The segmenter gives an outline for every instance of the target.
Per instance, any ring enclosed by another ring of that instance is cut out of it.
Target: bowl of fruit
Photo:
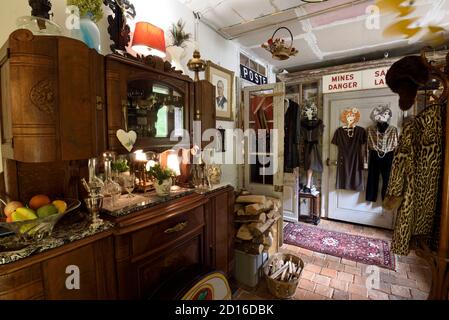
[[[47,195],[36,195],[30,199],[27,205],[17,201],[12,201],[8,203],[3,202],[5,206],[4,213],[6,217],[5,221],[0,222],[0,226],[15,233],[21,240],[40,240],[48,236],[52,233],[54,227],[59,220],[64,216],[80,207],[80,201],[75,199],[55,199],[52,201]]]

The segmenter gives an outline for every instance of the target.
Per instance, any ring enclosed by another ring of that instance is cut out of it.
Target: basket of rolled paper
[[[280,299],[286,299],[290,298],[295,294],[298,284],[300,276],[304,267],[304,264],[301,258],[292,254],[286,253],[277,253],[270,257],[264,267],[264,272],[266,279],[268,288],[271,294]]]

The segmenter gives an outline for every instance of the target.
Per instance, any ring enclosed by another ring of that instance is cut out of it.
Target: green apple
[[[37,219],[37,215],[36,214],[33,210],[28,208],[23,207],[21,208],[17,208],[15,212],[11,215],[13,222],[19,221],[23,221]]]
[[[51,204],[38,208],[40,209],[37,210],[37,214],[39,218],[43,218],[56,214],[60,213],[59,212],[55,205]]]

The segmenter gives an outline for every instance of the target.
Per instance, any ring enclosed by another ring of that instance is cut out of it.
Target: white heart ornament
[[[135,131],[131,131],[127,132],[121,129],[119,129],[118,131],[117,129],[116,135],[121,144],[126,148],[129,153],[133,148],[133,147],[137,140],[137,134]]]

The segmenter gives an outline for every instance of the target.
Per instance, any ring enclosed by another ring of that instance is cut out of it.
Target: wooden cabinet
[[[115,219],[117,225],[115,254],[117,266],[118,294],[120,299],[143,299],[147,297],[165,280],[175,272],[192,264],[205,262],[204,252],[206,237],[206,223],[204,206],[208,199],[196,194],[193,194],[171,202],[168,206],[162,205],[121,218]]]
[[[144,299],[150,297],[161,284],[183,268],[197,264],[202,264],[224,272],[230,277],[234,265],[233,254],[234,225],[233,220],[234,192],[232,187],[227,187],[202,195],[194,193],[120,218],[109,218],[117,224],[114,229],[5,265],[0,265],[0,299],[80,299],[84,300],[101,299]],[[69,290],[66,285],[66,280],[71,275],[66,272],[68,266],[76,266],[80,273],[80,290]]]
[[[193,111],[191,116],[192,122],[195,121],[201,126],[201,137],[207,129],[216,128],[216,120],[215,97],[215,87],[209,81],[205,80],[201,80],[194,83],[195,100]],[[202,147],[205,147],[212,142],[210,141],[202,141]]]
[[[193,81],[187,76],[173,70],[168,62],[164,62],[158,57],[148,57],[146,63],[133,59],[117,55],[107,55],[106,63],[107,110],[108,148],[119,153],[127,152],[117,139],[116,132],[120,129],[127,131],[132,130],[136,132],[138,137],[135,149],[149,149],[160,152],[169,149],[179,141],[170,141],[170,134],[174,131],[176,136],[182,135],[182,130],[190,131],[190,108],[194,103]]]
[[[62,300],[116,299],[115,267],[113,257],[113,237],[107,232],[75,242],[19,261],[9,265],[0,266],[0,300],[7,299],[18,299],[22,300],[33,299]],[[79,290],[66,287],[66,280],[71,275],[69,266],[76,266],[79,271]]]
[[[105,147],[105,110],[103,106],[104,96],[104,57],[78,40],[63,37],[49,36],[34,36],[30,31],[21,29],[13,32],[0,52],[1,82],[2,146],[3,157],[23,162],[47,162],[88,159],[104,151]]]
[[[206,205],[207,231],[208,242],[207,263],[212,268],[222,271],[229,276],[231,276],[234,266],[234,239],[235,235],[234,222],[234,190],[231,186],[223,189],[218,190],[207,195],[209,201]]]

